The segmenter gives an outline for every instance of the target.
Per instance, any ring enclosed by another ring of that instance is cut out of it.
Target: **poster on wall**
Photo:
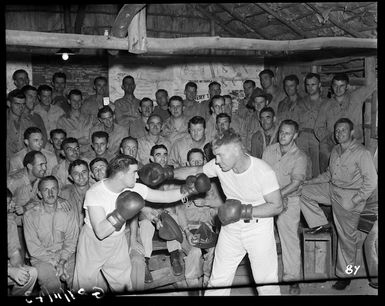
[[[113,57],[109,57],[109,67],[108,71],[110,100],[114,101],[122,97],[125,94],[121,87],[123,78],[129,74],[135,79],[136,87],[134,94],[139,99],[148,97],[155,101],[155,94],[157,90],[162,88],[167,90],[170,97],[174,95],[178,95],[185,99],[184,90],[185,84],[190,81],[194,82],[198,85],[197,96],[197,101],[200,102],[209,99],[208,86],[212,81],[216,81],[221,84],[222,95],[228,94],[232,96],[234,102],[244,97],[243,88],[243,82],[247,79],[254,80],[259,87],[260,85],[258,75],[263,69],[263,65],[250,63],[232,63],[221,61],[215,61],[211,58],[205,58],[198,61],[166,60],[159,58],[146,61],[135,61],[131,58]]]
[[[24,54],[19,56],[14,54],[7,54],[6,65],[6,87],[7,93],[8,93],[14,89],[15,89],[14,80],[13,82],[12,76],[15,71],[20,69],[24,69],[28,73],[30,82],[30,84],[33,84],[32,75],[32,68],[31,59],[30,55]]]

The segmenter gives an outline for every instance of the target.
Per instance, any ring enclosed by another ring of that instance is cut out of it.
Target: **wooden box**
[[[332,270],[333,266],[332,253],[332,234],[330,233],[309,234],[304,231],[307,229],[304,229],[303,234],[303,264],[304,280],[327,279],[332,278]]]
[[[361,212],[359,221],[357,229],[366,233],[369,233],[378,217],[378,202],[371,202],[367,203],[363,211]]]

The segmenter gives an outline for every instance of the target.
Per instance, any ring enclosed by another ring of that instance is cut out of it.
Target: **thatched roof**
[[[196,37],[213,36],[276,40],[292,40],[321,37],[377,38],[377,2],[336,2],[316,3],[309,3],[199,3],[167,4],[146,4],[146,27],[147,37],[162,38]],[[96,5],[89,4],[85,5],[7,5],[5,11],[7,30],[17,30],[62,33],[73,33],[93,35],[103,35],[106,29],[110,31],[123,4],[114,4]],[[263,57],[270,56],[280,56],[282,52],[275,51],[231,50],[193,50],[189,54],[242,55],[251,55]],[[41,50],[37,51],[32,48],[31,52],[44,52]]]

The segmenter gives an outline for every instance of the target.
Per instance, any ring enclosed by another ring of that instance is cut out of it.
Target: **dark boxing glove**
[[[111,213],[107,216],[107,220],[115,227],[116,231],[119,231],[125,223],[127,219],[128,220],[134,217],[145,205],[144,199],[137,193],[129,191],[125,191],[118,195],[116,202],[116,209]]]
[[[239,221],[241,219],[251,220],[252,218],[252,210],[253,206],[250,204],[241,204],[241,202],[237,200],[233,199],[227,199],[224,204],[219,207],[218,212],[218,216],[223,226],[224,225],[225,225]]]
[[[204,193],[210,190],[211,186],[210,179],[203,173],[201,173],[195,176],[191,175],[186,178],[186,184],[182,185],[180,190],[182,194],[187,194],[186,196],[202,193]]]
[[[172,167],[169,167],[163,168],[160,164],[156,163],[149,163],[142,167],[138,172],[139,177],[144,184],[148,186],[153,187],[160,184],[168,179],[172,179],[174,176],[174,172]]]

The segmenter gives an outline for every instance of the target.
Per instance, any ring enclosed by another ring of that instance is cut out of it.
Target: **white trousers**
[[[101,274],[101,270],[113,292],[121,292],[133,290],[130,276],[131,272],[131,264],[126,237],[124,233],[116,236],[110,236],[102,240],[98,239],[91,228],[86,224],[84,224],[81,231],[79,238],[76,257],[76,261],[73,286],[76,291],[82,288],[87,291],[92,291],[94,286],[101,288],[106,292],[107,286]]]
[[[254,280],[257,285],[257,290],[259,295],[280,295],[280,287],[272,284],[278,284],[278,260],[274,235],[274,227],[273,218],[260,218],[257,224],[254,219],[248,223],[243,222],[243,220],[222,227],[220,232],[215,250],[214,262],[211,276],[207,288],[224,287],[228,288],[212,289],[205,292],[206,296],[216,295],[229,297],[233,280],[238,266],[247,252],[250,262]]]

